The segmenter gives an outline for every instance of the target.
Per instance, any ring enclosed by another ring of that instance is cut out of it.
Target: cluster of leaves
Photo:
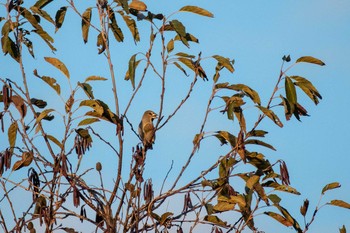
[[[7,17],[1,17],[2,27],[1,43],[4,56],[8,55],[18,63],[22,74],[23,87],[12,79],[1,79],[3,88],[0,97],[4,107],[0,115],[2,132],[6,131],[4,124],[10,122],[7,129],[8,145],[0,154],[0,176],[10,168],[12,159],[18,160],[12,166],[13,173],[28,166],[28,178],[23,180],[29,183],[28,191],[32,196],[32,201],[19,219],[14,216],[13,231],[22,231],[25,227],[32,232],[36,232],[33,224],[38,218],[40,226],[44,225],[47,233],[60,229],[73,233],[76,229],[65,227],[64,219],[69,217],[88,222],[104,232],[166,231],[176,228],[178,233],[190,223],[192,228],[199,224],[209,224],[215,232],[232,231],[241,232],[247,227],[253,231],[259,230],[254,221],[259,212],[271,217],[286,227],[292,227],[298,232],[306,232],[321,206],[317,206],[310,219],[306,221],[309,201],[305,200],[300,210],[305,222],[304,229],[282,204],[277,192],[285,192],[297,195],[301,194],[290,183],[288,168],[285,162],[281,160],[271,163],[262,152],[249,150],[252,144],[274,150],[273,146],[262,140],[268,132],[259,128],[262,120],[268,119],[281,128],[284,124],[274,109],[282,107],[287,121],[294,116],[298,121],[303,116],[308,116],[307,111],[300,103],[298,89],[304,93],[317,105],[322,97],[312,83],[304,77],[286,74],[290,69],[301,62],[325,66],[321,60],[310,56],[301,57],[284,70],[284,64],[291,62],[290,56],[283,56],[283,65],[272,95],[265,106],[257,91],[244,84],[221,82],[222,72],[234,73],[234,60],[220,55],[213,55],[202,59],[202,53],[194,55],[180,50],[200,41],[187,30],[183,23],[159,13],[152,13],[142,1],[116,0],[112,1],[98,0],[96,6],[87,8],[83,13],[79,12],[72,1],[67,2],[68,6],[59,6],[53,18],[44,8],[54,0],[39,0],[27,9],[21,0],[8,0],[6,6]],[[163,185],[159,194],[155,195],[152,179],[144,177],[148,152],[139,143],[133,148],[129,177],[122,176],[124,149],[124,141],[132,135],[124,135],[125,126],[138,136],[134,129],[135,123],[128,120],[128,111],[140,89],[149,69],[159,78],[162,91],[159,106],[159,117],[155,125],[156,131],[162,129],[185,104],[198,83],[198,79],[214,83],[202,124],[193,141],[193,150],[170,188],[163,192]],[[43,28],[40,20],[45,20],[54,26],[56,32],[61,28],[68,10],[75,12],[80,17],[83,42],[88,43],[91,28],[97,32],[96,45],[99,54],[104,54],[109,67],[116,109],[110,108],[108,104],[94,96],[92,82],[109,80],[92,74],[73,88],[69,70],[59,58],[44,57],[45,61],[63,74],[71,88],[68,98],[63,95],[60,83],[53,77],[42,75],[35,69],[33,75],[48,85],[57,96],[63,100],[65,113],[59,113],[57,106],[48,108],[45,100],[31,97],[23,64],[23,44],[27,48],[30,55],[34,57],[32,33],[36,34],[55,52],[54,40]],[[146,53],[131,54],[124,79],[132,85],[132,94],[121,98],[129,100],[125,109],[120,109],[110,47],[110,41],[123,42],[126,37],[118,21],[122,21],[131,33],[133,42],[138,43],[140,39],[137,21],[148,21],[151,27],[149,39],[150,45]],[[100,179],[100,184],[89,185],[83,178],[92,168],[84,171],[80,170],[80,163],[96,141],[108,147],[116,156],[118,167],[113,178],[113,187],[105,187],[102,171],[102,165],[99,161],[95,167]],[[209,135],[217,138],[222,145],[229,145],[227,153],[183,186],[178,187],[178,183],[196,153],[200,153],[200,146]],[[183,98],[167,116],[164,112],[165,84],[168,67],[174,67],[187,76],[194,76]],[[204,132],[207,116],[214,110],[224,113],[229,121],[237,121],[239,131],[218,130],[214,133]],[[103,135],[97,134],[91,124],[102,120],[115,127],[116,141],[111,142]],[[56,112],[63,116],[64,133],[61,138],[48,133],[46,123],[51,124]],[[184,195],[184,206],[181,212],[164,212],[166,199]],[[24,186],[11,180],[7,177],[1,184],[5,194],[0,203],[6,199],[12,207],[11,191]],[[187,12],[207,17],[214,17],[211,12],[196,6],[184,6],[174,13]],[[255,122],[246,122],[245,115],[247,102],[259,109],[260,114]],[[159,44],[161,51],[161,71],[153,64],[152,49]],[[332,200],[326,204],[350,209],[350,204],[341,200]],[[230,222],[222,220],[224,213],[239,213],[240,217]],[[0,210],[0,224],[5,232],[10,232],[9,225]],[[336,182],[327,185],[322,189],[321,197],[327,191],[341,186]],[[210,58],[216,65],[211,70],[202,64]],[[233,180],[238,178],[244,182],[244,188],[233,186]],[[213,108],[212,103],[217,97],[222,104],[220,108]],[[145,61],[143,73],[136,75],[141,61]],[[236,166],[244,165],[246,172],[236,172]],[[77,93],[85,93],[86,99],[77,98]],[[16,186],[8,191],[6,181]],[[80,207],[80,211],[71,211],[71,206]],[[36,142],[37,137],[42,138],[45,144]],[[73,162],[73,152],[77,155],[77,162]],[[96,14],[99,25],[93,23]],[[208,178],[214,172],[216,178]],[[82,110],[83,116],[77,115]],[[58,149],[52,147],[53,142]],[[275,103],[276,98],[281,102]],[[346,231],[344,226],[341,233]]]

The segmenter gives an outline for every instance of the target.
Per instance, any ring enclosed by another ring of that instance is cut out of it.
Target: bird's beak
[[[153,115],[153,119],[159,118],[158,117],[158,116],[155,112]]]

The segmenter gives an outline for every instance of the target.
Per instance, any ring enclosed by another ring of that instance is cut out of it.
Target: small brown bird
[[[158,117],[157,114],[150,110],[148,110],[144,112],[142,119],[139,125],[138,132],[139,130],[139,136],[140,136],[145,149],[145,150],[149,149],[153,149],[152,144],[154,144],[155,138],[155,129],[152,121]]]

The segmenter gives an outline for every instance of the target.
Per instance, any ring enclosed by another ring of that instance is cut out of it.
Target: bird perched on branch
[[[148,110],[144,112],[142,119],[139,125],[138,132],[139,130],[139,135],[141,139],[144,146],[145,150],[149,149],[153,149],[152,145],[154,144],[155,138],[155,128],[152,121],[158,117],[157,114],[150,110]]]

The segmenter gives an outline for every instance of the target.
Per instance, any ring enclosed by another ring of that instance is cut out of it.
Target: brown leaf
[[[19,96],[15,95],[11,97],[11,101],[15,106],[21,115],[22,118],[24,118],[27,112],[27,106],[25,104],[24,99]]]

